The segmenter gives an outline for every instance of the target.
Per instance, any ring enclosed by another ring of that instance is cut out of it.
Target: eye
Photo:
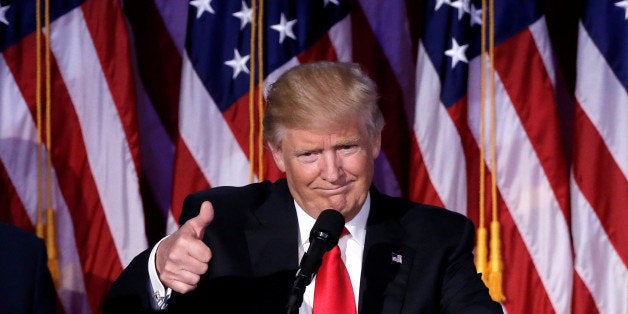
[[[310,163],[315,162],[318,158],[319,154],[318,154],[314,152],[305,152],[297,155],[297,160],[304,163]]]
[[[359,146],[357,145],[341,145],[338,150],[341,154],[346,155],[350,155],[355,153],[359,150]]]

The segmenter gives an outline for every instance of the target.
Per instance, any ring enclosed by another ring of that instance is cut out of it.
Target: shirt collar
[[[350,221],[345,223],[345,225],[351,236],[351,238],[358,242],[360,245],[364,246],[366,231],[366,227],[371,205],[370,192],[357,215]],[[296,209],[299,226],[300,242],[302,247],[309,242],[309,234],[316,220],[310,216],[300,207],[296,201],[294,202]]]

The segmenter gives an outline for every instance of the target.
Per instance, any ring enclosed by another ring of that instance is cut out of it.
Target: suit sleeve
[[[148,267],[148,259],[150,252],[150,248],[137,256],[131,262],[114,282],[105,298],[103,308],[103,313],[144,313],[153,312],[150,303],[150,293]]]
[[[474,262],[473,252],[475,236],[474,227],[471,221],[465,218],[465,223],[459,240],[459,244],[452,252],[447,264],[443,281],[442,291],[441,306],[442,312],[449,313],[503,313],[501,306],[490,298],[488,290],[481,279],[481,274],[477,273]]]

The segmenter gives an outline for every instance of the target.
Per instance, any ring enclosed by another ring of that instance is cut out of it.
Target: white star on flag
[[[455,39],[456,38],[452,38],[452,48],[444,52],[446,53],[444,54],[452,58],[452,68],[454,68],[459,61],[461,61],[465,63],[469,63],[468,62],[465,52],[466,54],[466,49],[468,48],[468,44],[463,45],[459,45]]]
[[[468,6],[469,6],[468,2],[466,2],[462,0],[459,0],[449,4],[453,7],[457,9],[458,9],[458,18],[459,20],[463,17],[464,13],[469,12]]]
[[[10,5],[6,5],[8,6],[0,6],[0,22],[5,24],[8,25],[9,25],[9,21],[6,18],[6,12],[10,7]]]
[[[234,49],[234,58],[231,60],[225,62],[224,64],[229,66],[233,68],[234,73],[232,78],[235,79],[242,71],[248,74],[249,70],[246,65],[250,57],[249,55],[242,57],[237,50],[238,49]]]
[[[242,1],[242,9],[239,11],[233,14],[233,16],[239,18],[241,21],[241,25],[240,30],[242,30],[246,25],[252,21],[252,12],[251,8],[247,7],[245,1]]]
[[[212,14],[216,14],[214,10],[211,6],[211,1],[213,0],[194,0],[189,3],[197,8],[197,12],[196,17],[197,19],[201,17],[202,14],[206,11]]]
[[[437,0],[436,2],[434,11],[436,11],[444,4],[451,5],[450,1],[448,0]]]
[[[295,24],[297,21],[297,19],[288,22],[283,13],[281,13],[280,22],[281,23],[273,25],[272,24],[271,29],[278,31],[280,35],[279,43],[283,42],[286,36],[296,40],[296,36],[294,35],[293,28]]]
[[[616,3],[615,4],[616,7],[620,7],[624,9],[625,11],[625,19],[628,20],[628,0],[624,0]]]
[[[474,5],[472,4],[471,3],[470,12],[470,25],[473,26],[477,24],[478,25],[482,25],[482,9],[476,9]]]

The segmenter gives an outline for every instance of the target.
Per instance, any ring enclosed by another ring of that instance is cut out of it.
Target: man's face
[[[364,203],[372,180],[374,169],[374,160],[379,153],[381,136],[371,141],[363,122],[358,119],[354,119],[345,124],[342,128],[324,131],[287,128],[284,132],[285,136],[280,147],[271,146],[274,158],[280,170],[285,172],[290,190],[297,203],[312,217],[317,218],[321,211],[331,208],[340,211],[347,221],[355,217]]]

